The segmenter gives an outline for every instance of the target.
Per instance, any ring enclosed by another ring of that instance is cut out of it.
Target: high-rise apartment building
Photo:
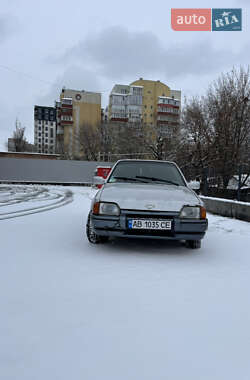
[[[53,107],[49,107],[34,105],[34,143],[37,153],[49,153],[53,154],[56,153],[56,109]]]
[[[179,124],[180,109],[181,103],[181,91],[176,90],[172,90],[165,84],[159,81],[144,80],[142,77],[138,80],[133,82],[129,85],[115,85],[111,92],[109,102],[109,120],[116,122],[142,122],[144,125],[159,126],[163,132],[168,132],[169,129]]]
[[[80,127],[95,128],[101,123],[101,94],[93,92],[75,90],[63,88],[60,95],[60,101],[56,102],[57,116],[57,141],[58,151],[66,153],[70,156],[77,156],[81,155],[79,140]]]
[[[109,118],[111,121],[122,122],[140,122],[142,117],[142,99],[143,92],[142,94],[143,86],[136,86],[122,85],[116,84],[113,88],[110,95],[109,106]]]
[[[157,81],[147,80],[141,78],[133,82],[132,81],[131,85],[143,86],[143,90],[142,120],[144,124],[149,125],[157,125],[164,128],[165,126],[172,127],[178,125],[179,121],[181,100],[181,91],[172,90],[166,85],[158,80]]]
[[[55,104],[56,109],[57,129],[57,135],[56,150],[58,154],[63,154],[68,150],[70,144],[72,150],[72,136],[73,114],[73,109],[72,98],[62,98],[61,101],[56,101]],[[64,138],[67,143],[64,143]]]

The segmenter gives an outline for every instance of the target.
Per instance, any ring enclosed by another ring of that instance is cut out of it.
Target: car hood
[[[106,183],[98,194],[96,200],[117,203],[121,209],[156,211],[180,211],[184,205],[202,205],[202,202],[196,194],[192,190],[187,187],[161,184],[125,183]]]

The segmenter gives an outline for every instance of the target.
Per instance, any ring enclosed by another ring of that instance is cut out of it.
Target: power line
[[[21,71],[16,70],[10,67],[0,64],[0,68],[7,70],[11,72],[13,72],[17,74],[25,76],[30,79],[33,80],[34,80],[44,83],[48,84],[53,85],[53,83],[39,78],[34,76]]]
[[[0,64],[0,68],[4,69],[17,74],[22,75],[32,80],[39,81],[39,82],[51,85],[54,85],[55,83],[50,82],[32,75],[29,74],[12,68],[11,67]],[[108,93],[112,90],[108,89],[110,90],[95,91],[97,92],[102,93]]]

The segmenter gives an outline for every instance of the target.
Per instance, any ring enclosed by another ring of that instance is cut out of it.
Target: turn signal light
[[[93,214],[94,214],[98,215],[99,213],[100,204],[101,203],[97,202],[95,204],[94,202],[93,210]]]
[[[200,218],[202,219],[206,219],[206,209],[203,207],[201,207],[200,214]]]

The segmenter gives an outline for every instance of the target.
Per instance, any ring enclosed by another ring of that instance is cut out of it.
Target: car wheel
[[[201,240],[187,240],[186,243],[186,247],[193,249],[196,249],[201,248]]]
[[[107,242],[109,238],[108,236],[102,236],[98,235],[94,232],[93,225],[92,221],[91,220],[90,214],[89,213],[86,227],[86,231],[87,237],[90,243],[94,244],[98,244]]]

